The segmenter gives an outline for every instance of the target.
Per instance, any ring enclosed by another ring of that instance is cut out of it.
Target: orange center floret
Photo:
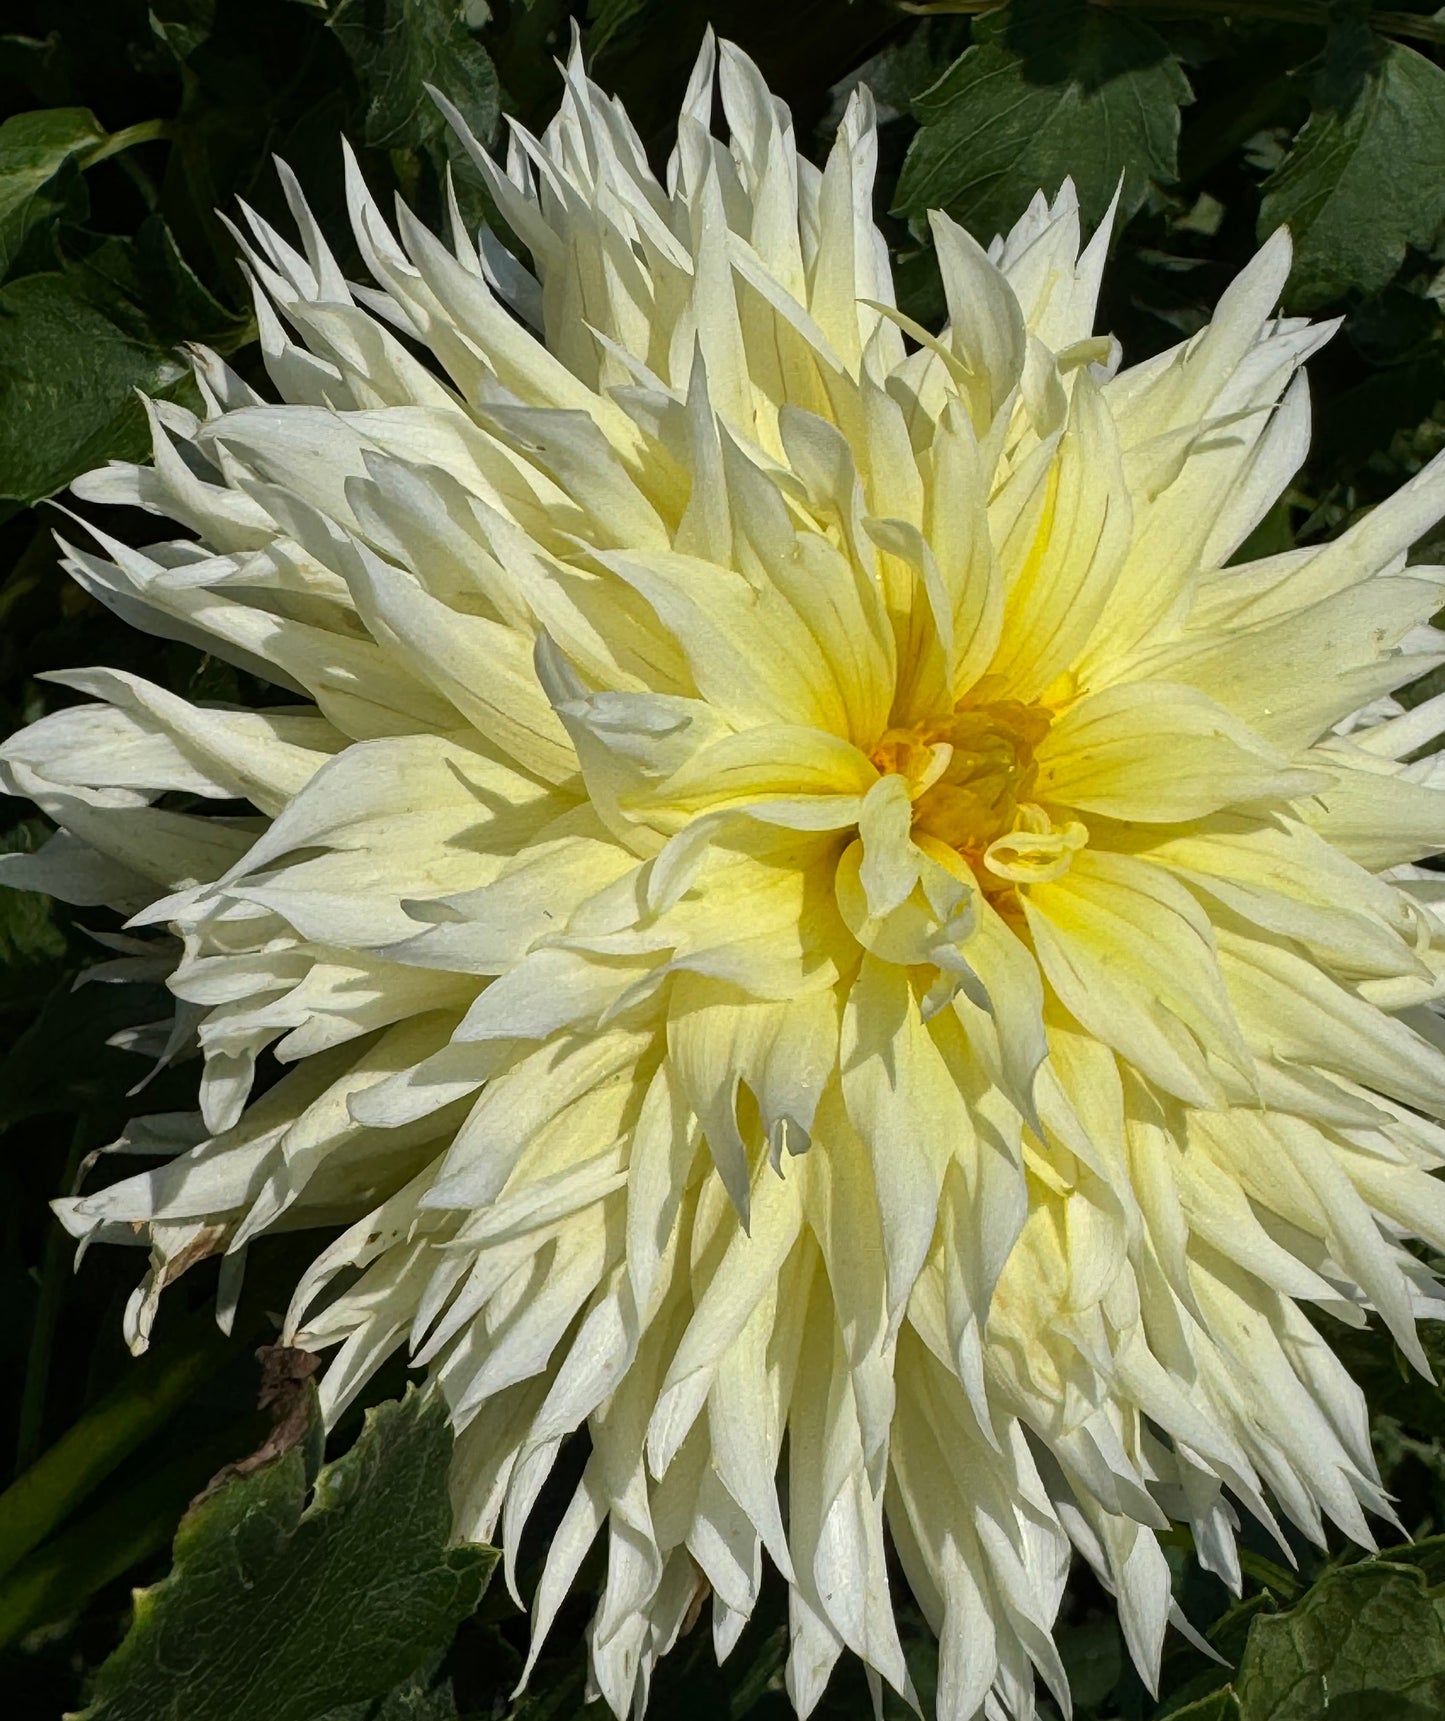
[[[926,784],[914,800],[914,826],[965,854],[978,857],[995,839],[1013,829],[1019,804],[1030,799],[1036,774],[1034,751],[1049,729],[1053,716],[1045,707],[1007,700],[963,706],[947,715],[909,729],[888,729],[871,755],[880,771],[900,774],[912,784]]]

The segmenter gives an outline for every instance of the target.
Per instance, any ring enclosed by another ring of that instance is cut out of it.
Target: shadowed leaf
[[[918,222],[934,207],[948,211],[984,240],[1009,227],[1040,188],[1052,195],[1067,174],[1074,179],[1087,220],[1100,220],[1123,174],[1125,218],[1143,201],[1150,182],[1169,182],[1175,177],[1181,105],[1192,99],[1188,80],[1160,37],[1140,20],[1089,6],[1081,0],[1014,0],[1014,4],[977,22],[972,46],[913,105],[920,125],[900,177],[894,211]]]
[[[1427,1588],[1423,1573],[1406,1565],[1375,1560],[1326,1573],[1294,1608],[1255,1620],[1234,1683],[1241,1721],[1317,1721],[1324,1715],[1344,1721],[1433,1721],[1445,1712],[1445,1593]]]
[[[1315,109],[1283,163],[1267,182],[1257,225],[1261,238],[1282,224],[1289,226],[1297,247],[1289,293],[1291,304],[1307,310],[1351,293],[1372,293],[1386,286],[1399,267],[1408,245],[1430,248],[1445,225],[1445,71],[1403,44],[1381,42],[1359,79]]]
[[[102,141],[105,135],[93,115],[85,108],[58,108],[14,115],[0,125],[0,279],[7,275],[30,231],[57,217],[69,206],[73,189],[61,172],[69,162]]]
[[[328,1711],[382,1697],[435,1655],[477,1604],[497,1556],[479,1546],[449,1547],[450,1511],[446,1482],[451,1443],[444,1408],[413,1393],[373,1411],[353,1449],[320,1473],[307,1503],[304,1453],[298,1445],[255,1473],[239,1477],[194,1505],[177,1531],[172,1572],[161,1584],[137,1594],[131,1633],[96,1676],[92,1702],[80,1721],[314,1721]]]

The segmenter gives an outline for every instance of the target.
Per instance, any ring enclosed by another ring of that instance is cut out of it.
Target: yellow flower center
[[[1003,701],[961,704],[951,712],[908,729],[889,729],[871,754],[880,771],[904,776],[914,798],[914,826],[977,862],[992,841],[1014,829],[1020,803],[1030,801],[1036,773],[1034,752],[1051,725],[1052,713],[1042,705]]]

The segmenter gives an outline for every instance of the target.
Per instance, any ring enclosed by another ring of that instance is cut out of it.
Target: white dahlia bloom
[[[6,858],[9,882],[126,910],[179,1002],[168,1054],[203,1053],[200,1115],[140,1121],[118,1145],[170,1158],[58,1209],[75,1236],[149,1244],[152,1267],[128,1314],[139,1349],[163,1285],[215,1253],[231,1302],[248,1242],[264,1230],[338,1224],[290,1307],[292,1342],[334,1352],[321,1393],[331,1417],[403,1345],[453,1412],[458,1528],[515,1550],[561,1444],[585,1428],[591,1451],[531,1604],[539,1644],[595,1538],[606,1536],[606,1579],[589,1634],[594,1687],[621,1716],[709,1591],[718,1656],[735,1644],[770,1560],[790,1587],[789,1692],[806,1716],[845,1647],[907,1695],[887,1547],[941,1641],[940,1717],[1030,1717],[1036,1676],[1068,1701],[1051,1629],[1075,1554],[1111,1589],[1146,1682],[1174,1610],[1160,1532],[1187,1523],[1202,1564],[1237,1586],[1236,1512],[1370,1541],[1365,1512],[1386,1514],[1360,1397],[1302,1304],[1358,1326],[1372,1310],[1422,1366],[1414,1324],[1438,1295],[1409,1239],[1445,1249],[1445,1067],[1428,1007],[1445,989],[1441,876],[1412,864],[1445,848],[1445,792],[1416,754],[1445,724],[1442,699],[1406,712],[1379,701],[1438,661],[1442,572],[1404,558],[1445,507],[1440,461],[1332,543],[1225,567],[1301,462],[1310,429],[1302,363],[1332,331],[1274,314],[1290,261],[1284,233],[1268,242],[1197,336],[1133,369],[1092,323],[1108,228],[1083,248],[1070,184],[985,252],[947,218],[933,220],[951,321],[935,336],[898,315],[871,200],[875,145],[870,97],[856,93],[822,172],[799,156],[787,112],[733,47],[715,56],[729,142],[710,134],[715,55],[705,46],[661,184],[624,112],[570,64],[561,112],[541,140],[515,131],[505,171],[462,134],[535,271],[457,219],[445,244],[400,207],[393,232],[349,164],[355,237],[376,284],[348,283],[287,173],[301,248],[247,214],[271,405],[205,351],[195,358],[206,416],[155,404],[153,465],[112,465],[75,486],[86,501],[136,504],[184,529],[141,552],[98,531],[66,555],[80,584],[137,626],[202,646],[287,692],[260,711],[193,704],[132,674],[97,668],[55,678],[86,696],[6,744],[4,777],[61,827],[39,856]],[[247,1103],[263,1054],[286,1072]]]

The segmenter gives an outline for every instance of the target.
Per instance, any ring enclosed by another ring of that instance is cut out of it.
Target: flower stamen
[[[952,712],[909,729],[889,729],[872,752],[872,761],[882,771],[904,777],[914,803],[914,827],[963,854],[977,869],[990,845],[1014,829],[1021,805],[1029,801],[1037,773],[1033,754],[1050,727],[1053,714],[1042,705],[1005,700],[969,705],[961,703]]]

